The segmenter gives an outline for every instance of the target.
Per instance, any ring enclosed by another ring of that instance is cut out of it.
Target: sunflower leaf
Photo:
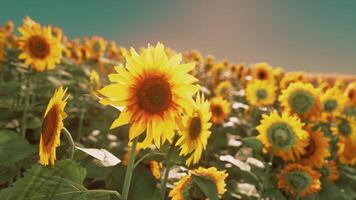
[[[218,194],[216,186],[214,182],[210,180],[202,178],[198,176],[193,175],[191,176],[192,180],[206,196],[209,200],[218,200]]]

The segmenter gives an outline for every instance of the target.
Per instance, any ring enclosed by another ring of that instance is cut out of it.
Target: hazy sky
[[[59,1],[49,0],[35,0],[31,1],[21,0],[14,1],[6,0],[0,0],[0,24],[12,18],[18,26],[26,15],[43,24],[53,24],[61,27],[70,38],[86,35],[101,35],[110,40],[116,40],[119,45],[138,47],[159,41],[177,50],[198,49],[204,54],[212,54],[219,58],[227,58],[232,61],[246,63],[267,62],[274,66],[281,66],[288,70],[302,70],[310,72],[335,72],[351,74],[356,74],[356,1],[316,0],[312,1],[304,0],[297,1],[293,0],[142,0],[121,1],[117,0],[88,0],[84,1],[64,0]]]

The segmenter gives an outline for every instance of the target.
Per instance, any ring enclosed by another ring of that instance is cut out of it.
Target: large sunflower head
[[[145,55],[140,55],[133,49],[131,49],[131,54],[126,56],[126,66],[115,67],[117,73],[109,75],[109,78],[112,83],[98,91],[104,96],[99,102],[105,105],[112,105],[116,107],[124,107],[119,117],[112,123],[111,129],[119,126],[130,123],[129,138],[131,140],[142,134],[146,129],[146,136],[144,140],[141,144],[142,148],[151,146],[153,140],[159,148],[161,143],[167,140],[171,141],[174,135],[175,125],[175,120],[178,119],[183,111],[191,112],[193,101],[192,96],[199,90],[199,85],[192,85],[198,80],[187,73],[195,67],[194,63],[184,64],[180,64],[182,58],[181,54],[177,54],[172,57],[167,57],[162,44],[158,43],[156,47],[148,46]]]
[[[230,107],[230,103],[226,100],[225,100],[221,97],[212,97],[214,98],[210,99],[210,110],[212,114],[212,119],[211,119],[214,124],[222,124],[228,117],[230,113],[231,108]]]
[[[208,139],[211,133],[209,130],[211,126],[211,123],[209,123],[211,116],[210,108],[209,107],[209,103],[205,100],[203,95],[198,94],[196,98],[196,102],[195,103],[194,108],[191,113],[185,114],[182,119],[182,124],[180,128],[180,137],[176,144],[180,146],[181,152],[180,150],[180,155],[190,155],[186,162],[187,165],[195,164],[199,162],[201,155],[203,151],[206,147]]]
[[[321,189],[320,177],[321,175],[316,171],[315,171],[310,167],[294,163],[296,164],[289,164],[279,172],[278,177],[278,188],[283,189],[287,193],[294,197],[299,196],[302,198],[317,192]]]
[[[324,167],[326,170],[327,179],[332,182],[333,182],[337,181],[340,177],[340,173],[337,165],[335,161],[331,160],[332,161],[326,161],[325,165],[324,166]]]
[[[199,199],[206,199],[206,197],[202,191],[200,189],[193,181],[191,177],[192,176],[186,175],[181,180],[176,183],[174,188],[171,191],[169,195],[172,199],[173,200]],[[214,167],[207,168],[199,167],[199,168],[191,171],[191,174],[198,177],[206,179],[213,182],[215,184],[218,195],[220,198],[225,193],[226,189],[225,190],[226,185],[225,180],[228,175],[225,171],[219,171]]]
[[[246,97],[249,103],[254,106],[266,106],[271,105],[274,103],[276,96],[275,92],[276,88],[273,82],[264,81],[258,80],[253,80],[247,84],[246,91]]]
[[[54,69],[56,63],[60,63],[62,55],[62,46],[59,39],[53,36],[52,32],[50,27],[43,27],[39,24],[35,22],[30,19],[24,21],[23,26],[18,29],[21,34],[18,41],[19,42],[19,46],[22,52],[19,56],[20,59],[24,60],[26,65],[30,65],[37,71],[41,72],[46,69]]]
[[[225,98],[230,98],[232,95],[233,87],[230,81],[226,80],[221,82],[217,85],[217,86],[214,91],[215,95],[224,97]]]
[[[346,104],[348,99],[347,98],[342,92],[341,90],[336,87],[334,87],[329,89],[324,93],[322,94],[320,98],[321,102],[321,106],[323,110],[324,114],[328,115],[326,116],[329,117],[335,117],[341,114],[344,109],[345,104]]]
[[[67,97],[65,97],[66,90],[61,87],[56,90],[49,102],[45,112],[42,126],[40,142],[39,149],[40,163],[43,165],[48,165],[50,162],[53,166],[56,159],[56,147],[58,147],[60,143],[60,133],[63,126],[63,121],[66,117],[66,113],[64,111],[67,101]]]
[[[281,105],[286,111],[297,115],[304,118],[308,118],[317,114],[320,107],[320,99],[319,101],[320,91],[315,88],[309,83],[296,82],[289,85],[287,89],[283,90],[279,98]]]
[[[280,116],[277,112],[273,112],[268,115],[264,115],[260,125],[256,127],[259,133],[257,137],[263,144],[265,149],[287,161],[294,161],[298,159],[305,153],[305,149],[308,144],[309,134],[302,128],[303,124],[296,116],[292,116],[285,112]]]
[[[254,80],[262,80],[272,82],[276,81],[274,79],[274,77],[273,69],[269,64],[265,63],[257,63],[252,66],[252,76]]]
[[[305,153],[301,155],[301,163],[308,165],[310,165],[317,168],[321,168],[324,164],[325,159],[329,157],[330,156],[329,147],[329,143],[330,139],[324,135],[322,131],[318,130],[319,131],[313,132],[309,131],[310,138],[308,144],[305,149]]]
[[[345,94],[348,98],[348,105],[351,106],[356,106],[356,81],[351,82],[353,83],[349,83],[349,84],[345,90]]]

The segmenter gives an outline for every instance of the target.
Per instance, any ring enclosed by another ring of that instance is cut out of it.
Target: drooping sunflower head
[[[197,176],[206,178],[212,180],[215,184],[219,197],[221,197],[226,191],[226,185],[225,180],[228,175],[225,171],[219,171],[214,167],[207,168],[199,167],[199,168],[192,171],[192,174]]]
[[[24,21],[23,26],[18,28],[21,35],[18,41],[20,50],[21,49],[22,53],[18,57],[23,60],[27,66],[31,66],[37,71],[41,72],[46,69],[54,69],[56,63],[60,63],[62,56],[62,46],[59,39],[53,36],[52,32],[50,27],[43,27],[39,24],[29,19]]]
[[[308,144],[309,134],[302,128],[303,124],[296,116],[292,116],[285,112],[280,116],[277,112],[273,112],[268,115],[263,115],[260,125],[256,127],[259,133],[257,137],[263,144],[265,149],[287,161],[294,161],[300,158],[303,153],[305,153],[305,149]]]
[[[231,108],[230,107],[230,103],[226,100],[225,100],[221,97],[212,97],[214,98],[210,99],[210,110],[212,114],[212,119],[211,119],[214,124],[222,124],[228,117],[230,113]]]
[[[218,84],[219,85],[215,88],[215,92],[214,90],[216,96],[221,96],[225,98],[229,98],[233,95],[232,94],[233,87],[230,81],[226,80],[227,81],[223,81]]]
[[[67,97],[65,97],[66,90],[61,87],[56,90],[49,102],[45,112],[43,121],[42,126],[40,142],[39,149],[40,163],[43,165],[48,165],[49,163],[53,165],[56,159],[56,149],[60,144],[60,133],[63,126],[63,121],[66,117],[66,113],[64,111],[67,101]]]
[[[335,161],[331,160],[332,161],[327,161],[324,166],[326,170],[327,178],[329,181],[333,182],[337,181],[340,177],[340,173],[337,165]]]
[[[257,63],[252,66],[252,76],[254,80],[262,80],[272,82],[276,81],[274,79],[274,77],[273,69],[269,64],[265,63]]]
[[[181,152],[180,150],[180,155],[190,155],[185,164],[189,166],[189,165],[198,163],[201,157],[203,151],[206,147],[209,137],[211,133],[209,130],[212,124],[209,121],[211,117],[210,106],[209,108],[209,103],[205,100],[203,95],[198,94],[196,98],[196,102],[195,103],[194,108],[191,113],[185,114],[182,119],[182,124],[180,128],[180,137],[177,142],[176,145],[180,146]]]
[[[295,197],[299,195],[302,198],[317,192],[321,189],[320,176],[321,176],[318,172],[313,170],[310,166],[304,166],[300,164],[289,164],[284,168],[282,169],[278,175],[278,188],[283,189],[287,193]]]
[[[315,88],[309,83],[296,82],[289,85],[287,89],[283,90],[279,98],[281,105],[286,111],[291,113],[296,114],[301,117],[306,118],[317,115],[320,108],[320,99],[319,101],[320,91]]]
[[[254,106],[266,106],[271,105],[274,103],[276,96],[275,92],[276,90],[275,84],[272,82],[257,80],[253,80],[247,84],[246,91],[246,97],[249,103]]]
[[[119,126],[130,123],[129,138],[131,140],[142,134],[146,129],[146,136],[144,140],[141,144],[142,148],[151,146],[152,140],[159,148],[161,143],[167,140],[170,141],[173,139],[176,121],[184,111],[191,112],[193,103],[192,97],[198,90],[200,86],[193,84],[198,80],[187,73],[195,67],[194,63],[184,64],[180,64],[182,58],[181,54],[177,54],[172,57],[167,57],[163,44],[159,43],[154,47],[148,46],[145,55],[140,55],[132,48],[131,53],[126,55],[126,66],[115,67],[117,73],[109,75],[109,78],[112,83],[98,91],[104,96],[99,102],[105,105],[112,105],[116,107],[124,107],[119,117],[112,123],[111,129]]]
[[[184,177],[177,182],[175,183],[175,187],[170,191],[169,196],[170,198],[171,196],[172,200],[184,200],[188,199],[185,197],[189,195],[189,191],[192,187],[191,186],[192,181],[190,176],[189,175],[185,175]]]
[[[356,81],[353,81],[353,82],[349,84],[345,90],[345,94],[348,98],[348,105],[351,106],[356,106]]]
[[[309,131],[310,138],[308,144],[305,149],[305,153],[301,155],[301,163],[312,166],[317,168],[321,168],[324,164],[324,161],[330,156],[329,147],[329,143],[330,139],[328,137],[324,136],[323,132],[321,130],[317,130],[319,131],[313,132]]]
[[[336,87],[334,87],[329,89],[324,93],[323,93],[320,99],[321,99],[321,106],[323,110],[326,115],[331,117],[335,117],[341,114],[344,109],[345,104],[346,104],[348,99],[347,98],[342,92],[341,90]]]
[[[280,85],[279,86],[281,90],[283,90],[287,88],[291,83],[298,82],[302,82],[304,78],[304,76],[303,72],[291,72],[289,73],[288,73],[284,76],[280,82]]]

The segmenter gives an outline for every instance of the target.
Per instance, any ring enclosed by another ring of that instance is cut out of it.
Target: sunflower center
[[[287,174],[286,174],[285,178],[286,182],[288,185],[290,187],[296,192],[300,193],[306,190],[311,185],[312,181],[312,177],[307,173],[306,172],[297,170],[298,171],[292,171]]]
[[[48,112],[44,119],[42,124],[42,128],[41,133],[43,138],[44,144],[44,145],[48,145],[53,139],[55,136],[56,131],[58,127],[59,119],[58,114],[59,116],[59,110],[57,106],[58,105],[54,105]]]
[[[296,91],[293,93],[291,95],[289,99],[289,104],[294,112],[301,114],[307,113],[312,110],[313,107],[315,102],[313,96],[309,92],[300,90],[301,91]]]
[[[329,100],[327,101],[326,101],[324,105],[324,109],[329,112],[334,111],[337,106],[337,101],[335,100]]]
[[[100,43],[99,42],[95,42],[93,46],[93,50],[97,53],[101,52],[100,51]]]
[[[289,125],[282,122],[280,122],[272,125],[268,130],[268,137],[269,141],[273,146],[273,148],[285,150],[288,150],[292,148],[295,142],[295,138],[294,133],[292,129]]]
[[[42,59],[46,57],[50,52],[50,45],[44,37],[36,35],[31,37],[28,42],[28,46],[32,56],[36,57],[37,58]]]
[[[190,139],[194,140],[198,138],[200,135],[202,127],[201,120],[199,116],[192,118],[190,124],[189,129],[189,133]]]
[[[313,155],[314,155],[316,148],[316,144],[313,138],[310,138],[308,146],[305,149],[305,153],[300,157],[305,158],[309,158]]]
[[[341,134],[345,136],[349,136],[350,135],[352,131],[351,127],[347,121],[345,121],[341,122],[338,126],[338,129]]]
[[[211,111],[214,116],[222,116],[223,115],[223,111],[221,107],[222,106],[214,105],[216,106],[212,106]]]
[[[257,74],[257,78],[260,80],[266,80],[267,78],[267,74],[264,70],[260,70]]]
[[[256,91],[256,95],[258,99],[265,99],[267,96],[267,91],[264,89],[259,89]]]
[[[167,80],[162,77],[154,76],[156,77],[151,77],[144,80],[139,86],[137,92],[138,105],[139,107],[140,108],[148,113],[153,114],[160,114],[168,109],[172,102],[172,94],[169,83],[168,84]]]

